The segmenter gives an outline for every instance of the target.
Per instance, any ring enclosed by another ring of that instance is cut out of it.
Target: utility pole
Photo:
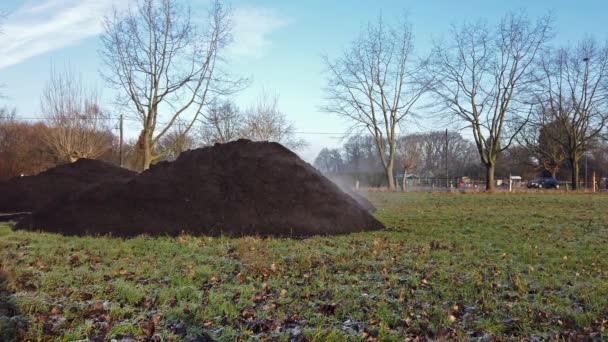
[[[585,63],[584,77],[583,84],[586,86],[589,75],[589,61],[590,61],[589,57],[584,57],[583,60]],[[588,164],[588,157],[586,149],[584,153],[585,157],[585,174],[584,189],[587,190],[588,188],[588,178],[587,174]]]
[[[123,114],[120,115],[119,130],[119,163],[120,167],[123,167]]]
[[[585,166],[584,185],[585,183],[584,188],[587,189],[588,187],[588,178],[587,174],[588,166],[588,156],[586,150],[585,152]]]
[[[446,186],[449,190],[450,188],[449,174],[448,163],[448,130],[446,127],[445,136],[445,161],[446,181]]]

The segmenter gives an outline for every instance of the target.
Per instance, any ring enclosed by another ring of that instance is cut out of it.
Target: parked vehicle
[[[559,183],[557,179],[553,178],[540,178],[529,182],[527,185],[528,188],[544,188],[549,189],[553,188],[555,189],[559,189]]]

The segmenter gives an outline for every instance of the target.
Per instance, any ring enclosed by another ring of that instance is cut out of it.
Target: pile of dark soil
[[[319,234],[337,234],[384,228],[383,225],[334,184],[288,149],[277,143],[241,140],[182,153],[176,161],[159,163],[125,184],[110,183],[102,184],[70,197],[62,203],[56,203],[34,213],[31,218],[20,223],[18,227],[70,234],[110,234],[118,236],[131,236],[140,234],[161,235],[192,234],[241,236],[246,235],[302,237]]]
[[[79,192],[103,182],[117,181],[122,182],[132,179],[137,173],[101,161],[88,159],[80,159],[74,163],[57,166],[34,176],[18,177],[0,183],[0,213],[23,212],[29,212],[37,210],[54,202],[61,202],[66,196]]]

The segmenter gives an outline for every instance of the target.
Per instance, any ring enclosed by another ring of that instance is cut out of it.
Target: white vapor
[[[29,58],[74,44],[82,40],[96,35],[102,32],[103,28],[102,22],[104,15],[110,11],[114,5],[119,10],[128,6],[129,1],[107,0],[46,0],[42,1],[28,1],[8,16],[3,24],[3,32],[0,36],[0,69],[19,63]]]

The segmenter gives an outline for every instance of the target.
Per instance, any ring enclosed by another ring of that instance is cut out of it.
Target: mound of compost
[[[70,197],[64,202],[48,206],[34,213],[30,219],[20,222],[19,227],[68,234],[131,236],[142,234],[157,235],[175,235],[180,234],[241,236],[246,235],[303,237],[313,235],[341,234],[383,228],[382,224],[319,172],[288,149],[277,143],[238,140],[234,142],[183,152],[176,161],[159,163],[125,184],[105,183]]]
[[[65,196],[76,193],[103,182],[131,180],[137,173],[101,161],[88,159],[80,159],[76,162],[55,167],[33,176],[17,177],[4,182],[0,183],[0,213],[29,212],[37,210],[53,202],[62,200]]]

